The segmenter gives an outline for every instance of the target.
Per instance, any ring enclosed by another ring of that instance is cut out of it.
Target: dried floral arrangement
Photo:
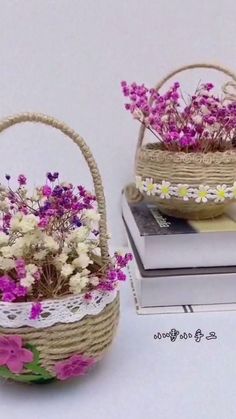
[[[114,289],[119,281],[124,281],[126,277],[122,270],[132,258],[130,254],[123,255],[115,253],[110,266],[100,267],[97,261],[100,255],[98,223],[100,216],[97,210],[96,197],[80,185],[76,187],[69,183],[60,182],[58,173],[47,173],[46,182],[41,186],[35,188],[32,194],[27,190],[27,178],[21,174],[18,178],[18,186],[14,191],[11,186],[10,176],[6,175],[8,184],[0,187],[0,299],[5,302],[20,302],[33,301],[30,317],[34,319],[39,318],[42,308],[42,300],[53,298],[63,297],[69,294],[77,294],[83,292],[85,300],[91,300],[91,291],[95,289],[108,291]]]
[[[124,106],[132,115],[137,120],[147,128],[156,138],[162,150],[190,152],[201,152],[203,153],[228,150],[234,147],[236,135],[236,101],[226,102],[224,96],[220,97],[214,95],[212,91],[215,86],[211,83],[200,84],[192,95],[184,95],[181,90],[180,83],[176,82],[163,94],[153,88],[148,88],[144,84],[140,85],[135,83],[129,84],[125,81],[121,82],[123,94],[130,100]]]
[[[144,198],[156,205],[165,215],[188,219],[207,219],[221,215],[229,204],[235,200],[236,164],[236,97],[235,93],[236,79],[236,74],[222,66],[209,63],[197,63],[183,66],[172,71],[168,74],[153,88],[149,88],[142,84],[121,82],[122,93],[126,99],[125,107],[140,124],[135,159],[136,186],[133,186],[132,200],[140,200]],[[217,96],[214,92],[214,86],[212,82],[205,83],[199,82],[193,94],[185,94],[178,81],[172,84],[170,88],[163,90],[164,85],[179,73],[197,69],[212,69],[232,78],[222,86],[222,93]],[[151,132],[151,137],[145,137],[145,132]]]
[[[58,130],[71,140],[80,150],[88,166],[92,178],[95,196],[80,185],[76,186],[61,181],[58,173],[47,173],[45,182],[31,191],[26,176],[22,174],[18,176],[16,188],[12,186],[14,180],[7,174],[5,183],[0,185],[0,377],[26,383],[43,383],[54,379],[63,380],[83,375],[104,356],[113,341],[119,320],[119,284],[127,278],[123,270],[133,256],[118,251],[112,257],[109,253],[105,197],[101,175],[91,151],[83,138],[65,123],[46,115],[38,113],[23,113],[0,120],[0,133],[14,125],[27,122],[40,123]]]

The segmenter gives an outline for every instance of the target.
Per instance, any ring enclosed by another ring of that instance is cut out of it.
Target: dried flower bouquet
[[[236,97],[216,96],[213,92],[214,85],[210,83],[201,83],[192,95],[184,95],[181,90],[179,82],[175,82],[165,93],[161,94],[160,89],[166,81],[179,72],[197,67],[212,68],[223,72],[236,80],[236,76],[230,71],[218,66],[197,64],[181,68],[171,73],[155,88],[148,89],[145,85],[129,84],[125,81],[121,83],[124,96],[129,100],[124,106],[142,126],[140,133],[136,158],[136,186],[140,192],[159,207],[165,214],[183,218],[211,218],[221,214],[225,209],[226,205],[236,198],[236,148]],[[142,146],[144,135],[146,129],[150,132],[155,141]]]

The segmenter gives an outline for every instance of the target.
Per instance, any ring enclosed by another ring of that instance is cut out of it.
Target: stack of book
[[[132,273],[133,283],[138,302],[141,307],[177,306],[236,303],[236,213],[235,209],[229,211],[222,216],[214,219],[193,221],[178,219],[164,215],[154,206],[146,202],[134,203],[129,202],[125,194],[122,194],[122,214],[130,249],[134,256],[132,264]]]

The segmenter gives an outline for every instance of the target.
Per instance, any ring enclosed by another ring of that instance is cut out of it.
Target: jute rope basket
[[[236,180],[236,150],[232,150],[223,152],[193,153],[173,152],[161,150],[158,143],[154,144],[150,143],[143,145],[144,137],[146,131],[145,126],[141,126],[137,145],[135,165],[136,176],[140,177],[141,180],[151,179],[155,184],[159,184],[163,181],[169,182],[174,188],[183,183],[191,188],[197,188],[201,185],[206,185],[213,189],[223,184],[231,188]],[[201,219],[215,217],[223,213],[226,207],[233,199],[225,199],[224,202],[214,202],[212,199],[205,203],[203,202],[197,203],[194,199],[186,201],[173,194],[169,199],[163,199],[157,195],[149,196],[142,190],[142,195],[149,201],[157,205],[163,213],[175,217],[191,219]],[[182,71],[198,68],[205,68],[217,70],[232,78],[236,83],[236,75],[228,69],[217,65],[209,64],[194,64],[182,67],[170,73],[155,86],[156,90],[161,89],[164,84],[171,78]],[[136,196],[135,200],[140,200],[140,196]]]
[[[93,310],[88,311],[94,314],[87,314],[79,320],[73,321],[74,311],[71,309],[69,321],[58,322],[46,328],[43,322],[41,328],[39,322],[36,326],[22,324],[21,327],[14,327],[14,315],[9,315],[3,323],[1,321],[4,317],[1,314],[8,309],[11,314],[11,310],[15,303],[1,303],[0,310],[0,332],[0,336],[20,336],[25,348],[29,345],[37,349],[38,356],[41,369],[45,369],[46,375],[43,380],[38,372],[32,373],[26,368],[20,376],[10,377],[17,381],[34,382],[40,382],[49,379],[53,379],[56,375],[55,368],[55,363],[66,360],[76,354],[86,358],[92,358],[94,362],[100,360],[111,344],[117,327],[119,316],[119,293],[117,292],[109,299],[101,293],[98,297],[98,310],[96,306],[95,315]],[[109,261],[109,255],[107,239],[107,233],[106,210],[104,192],[101,177],[97,165],[89,148],[83,139],[72,129],[64,123],[45,115],[37,113],[24,113],[4,119],[0,123],[0,133],[14,125],[27,122],[41,123],[55,128],[63,133],[73,141],[80,149],[87,163],[91,173],[93,181],[98,204],[98,210],[100,214],[99,228],[100,232],[101,266],[105,266]],[[22,307],[25,303],[18,303],[17,305],[20,313]],[[0,367],[0,375],[8,377]],[[67,301],[67,310],[71,308],[71,303]],[[60,305],[60,299],[57,303]],[[65,303],[62,299],[61,303]],[[103,303],[101,306],[101,299]]]

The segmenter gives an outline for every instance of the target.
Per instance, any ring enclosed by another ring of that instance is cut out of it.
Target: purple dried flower
[[[18,181],[20,185],[21,186],[26,185],[27,181],[27,178],[22,174],[18,176]]]
[[[52,191],[52,190],[48,185],[44,185],[42,188],[42,192],[44,196],[49,197],[51,195]]]
[[[39,302],[35,302],[37,303],[33,303],[31,308],[30,317],[31,320],[35,320],[39,319],[40,316],[42,312],[42,304]]]
[[[11,292],[3,292],[2,297],[2,301],[7,302],[13,302],[16,298],[16,296]]]
[[[16,285],[14,292],[15,296],[18,297],[24,297],[26,296],[28,292],[27,288],[24,287],[20,285]]]
[[[120,281],[125,281],[126,280],[126,276],[122,271],[118,271],[117,274],[117,279]]]

